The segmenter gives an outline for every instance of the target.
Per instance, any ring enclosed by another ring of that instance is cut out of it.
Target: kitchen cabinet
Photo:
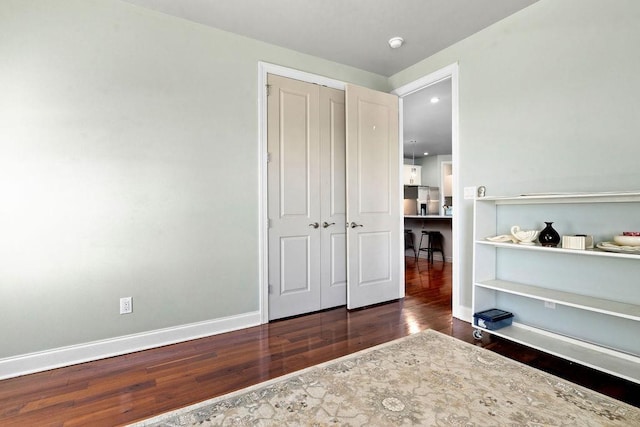
[[[495,308],[513,312],[513,325],[493,331],[476,326],[476,338],[487,332],[635,382],[640,384],[640,288],[637,281],[640,276],[640,253],[608,252],[597,248],[582,250],[488,241],[487,237],[510,234],[511,226],[517,225],[526,230],[542,230],[545,221],[551,221],[560,235],[593,234],[594,242],[611,241],[613,236],[638,229],[638,213],[640,209],[640,192],[621,193],[542,194],[523,196],[477,198],[474,202],[473,296],[473,313]]]
[[[404,165],[403,178],[403,185],[421,185],[421,166],[417,165]]]

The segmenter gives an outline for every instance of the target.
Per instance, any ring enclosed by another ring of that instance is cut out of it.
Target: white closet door
[[[347,199],[347,220],[351,223],[347,234],[348,268],[348,282],[347,307],[351,309],[400,298],[402,294],[400,283],[400,223],[402,219],[400,215],[399,179],[398,98],[393,95],[351,85],[346,85],[346,114],[347,156],[346,161]]]
[[[269,263],[269,319],[276,319],[346,304],[350,309],[398,298],[402,295],[400,287],[400,237],[398,119],[398,102],[395,96],[349,85],[352,98],[345,103],[345,92],[269,74],[270,94],[268,98],[268,150],[271,158],[268,167]],[[349,220],[363,227],[346,228],[348,211]]]
[[[321,212],[322,226],[321,249],[321,305],[322,309],[334,307],[346,304],[346,285],[347,281],[346,272],[347,259],[346,244],[346,221],[345,130],[345,98],[344,91],[325,87],[320,88],[320,116],[321,196]]]
[[[320,213],[319,112],[319,86],[269,74],[270,93],[268,97],[268,150],[270,157],[268,168],[268,213],[270,221],[269,238],[269,318],[274,319],[320,310],[320,240],[322,231]]]

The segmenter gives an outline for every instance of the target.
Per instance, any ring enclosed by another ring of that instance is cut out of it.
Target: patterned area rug
[[[405,425],[440,426],[640,426],[640,409],[589,390],[491,352],[434,331],[427,330],[417,334],[350,355],[214,399],[135,424],[139,426],[396,426]]]

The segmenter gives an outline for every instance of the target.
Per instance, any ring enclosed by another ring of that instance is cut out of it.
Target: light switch
[[[464,199],[474,199],[476,194],[476,187],[474,186],[470,186],[472,187],[464,187]]]

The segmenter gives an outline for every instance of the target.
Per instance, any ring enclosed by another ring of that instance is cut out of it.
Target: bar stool
[[[445,260],[443,249],[443,235],[438,231],[431,231],[423,230],[422,233],[419,245],[418,252],[419,253],[423,251],[427,252],[427,256],[428,262],[433,263],[433,256],[434,252],[440,252],[442,256],[442,260]],[[427,240],[426,246],[423,247],[423,240],[426,236]]]
[[[414,237],[413,233],[411,229],[404,229],[404,237],[405,253],[407,249],[412,249],[414,253],[414,259],[418,257],[414,242]]]

